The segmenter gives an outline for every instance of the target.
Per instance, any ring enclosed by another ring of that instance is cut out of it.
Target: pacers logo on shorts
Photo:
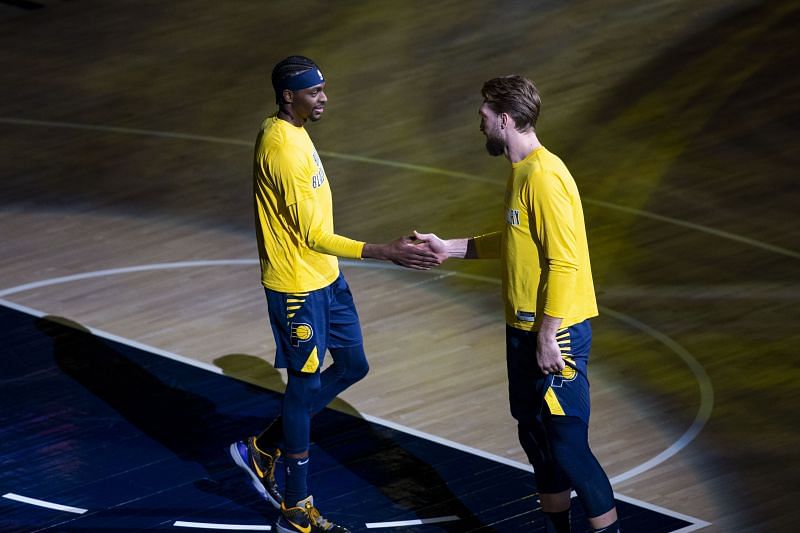
[[[575,378],[577,374],[577,372],[574,367],[567,364],[560,373],[561,377],[565,380],[571,380]]]
[[[313,336],[313,329],[311,325],[306,323],[290,323],[291,335],[291,342],[292,346],[297,347],[299,346],[301,342],[308,342]]]
[[[566,363],[562,371],[557,374],[554,374],[552,387],[561,387],[566,382],[572,381],[576,378],[578,373],[576,369],[575,362],[571,357],[564,357]]]

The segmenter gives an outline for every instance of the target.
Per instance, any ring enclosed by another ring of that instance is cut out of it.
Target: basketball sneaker
[[[313,500],[313,496],[309,496],[299,502],[296,507],[286,508],[285,504],[281,504],[281,515],[276,524],[276,531],[279,533],[351,533],[348,529],[342,526],[335,524],[321,516],[320,512],[314,507]]]
[[[274,475],[276,463],[280,455],[280,450],[276,448],[263,452],[256,447],[255,437],[250,437],[245,441],[239,441],[230,445],[229,452],[235,463],[247,473],[253,486],[263,498],[270,502],[273,507],[280,510],[283,500]]]

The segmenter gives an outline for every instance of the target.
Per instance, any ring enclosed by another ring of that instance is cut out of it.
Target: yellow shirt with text
[[[562,319],[561,327],[568,327],[598,314],[592,278],[582,205],[576,183],[564,163],[556,156],[541,146],[520,162],[512,164],[512,171],[508,180],[505,199],[505,226],[502,231],[476,237],[474,243],[479,257],[500,257],[503,265],[503,288],[507,325],[524,330],[538,330],[543,314]]]
[[[263,123],[256,141],[254,160],[254,185],[256,229],[263,285],[272,290],[289,293],[317,290],[331,284],[339,276],[338,257],[360,258],[364,243],[334,234],[332,199],[329,183],[317,151],[304,127],[295,125],[271,115]]]

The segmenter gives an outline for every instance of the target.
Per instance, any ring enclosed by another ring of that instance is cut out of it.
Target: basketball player
[[[502,261],[510,408],[518,424],[518,437],[535,471],[548,532],[563,533],[570,532],[570,493],[574,488],[596,532],[618,532],[619,528],[612,490],[607,476],[588,446],[588,427],[590,406],[587,367],[592,332],[588,319],[598,314],[595,298],[582,207],[576,183],[564,163],[539,142],[535,128],[541,105],[539,93],[531,81],[516,75],[487,80],[482,89],[483,102],[479,110],[487,151],[493,156],[503,155],[512,163],[505,196],[505,225],[502,231],[471,238],[443,240],[432,234],[416,234],[444,259],[500,257]]]
[[[275,65],[271,77],[279,111],[263,122],[256,141],[254,163],[254,184],[257,240],[270,321],[277,347],[275,367],[287,369],[288,377],[281,415],[260,434],[230,445],[230,453],[236,464],[245,470],[259,493],[282,513],[275,527],[279,533],[349,532],[345,527],[335,524],[321,516],[308,489],[310,419],[346,388],[364,377],[368,370],[358,316],[348,284],[339,270],[337,257],[388,260],[413,269],[427,269],[439,264],[438,257],[426,247],[413,244],[411,238],[401,238],[386,244],[366,244],[334,233],[331,192],[328,179],[318,154],[304,126],[321,118],[326,106],[325,80],[318,66],[305,56],[290,56]],[[285,492],[281,494],[274,475],[276,461],[283,453],[286,477]],[[321,368],[326,350],[330,351],[334,363],[321,373]]]

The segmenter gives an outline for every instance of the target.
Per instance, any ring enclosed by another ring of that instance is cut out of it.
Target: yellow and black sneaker
[[[299,502],[296,507],[286,508],[284,503],[281,506],[281,516],[276,524],[276,531],[279,533],[351,533],[348,529],[342,526],[335,524],[321,516],[320,512],[314,507],[313,500],[313,496],[309,496]]]
[[[276,463],[281,454],[278,448],[265,451],[259,450],[256,446],[255,437],[249,437],[246,442],[238,441],[230,445],[229,452],[235,463],[241,468],[247,472],[253,486],[263,498],[269,502],[277,509],[281,508],[283,500],[274,475]]]

